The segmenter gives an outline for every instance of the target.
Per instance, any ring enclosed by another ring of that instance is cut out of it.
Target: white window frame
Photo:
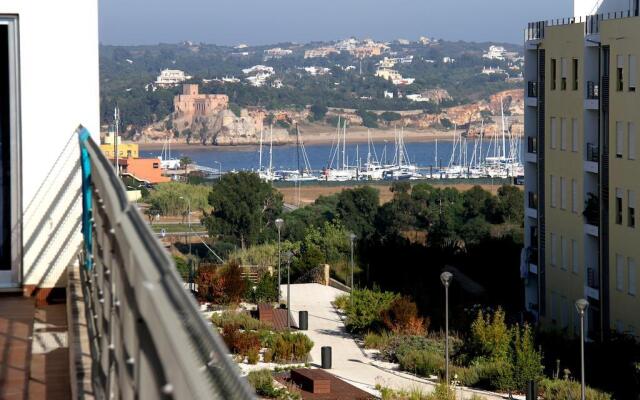
[[[550,124],[550,134],[551,138],[550,143],[550,148],[552,149],[556,149],[557,147],[557,138],[558,134],[557,130],[558,130],[557,122],[557,118],[555,117],[551,117]]]
[[[561,118],[560,121],[560,150],[562,151],[566,151],[567,149],[567,118]]]
[[[550,175],[550,187],[551,185],[550,192],[550,198],[551,196],[550,206],[553,208],[557,207],[557,201],[556,199],[557,195],[556,190],[557,190],[556,185],[556,180],[554,175]]]
[[[551,233],[550,235],[551,249],[551,265],[556,268],[558,264],[557,259],[557,236],[555,233]]]
[[[624,147],[625,143],[624,138],[624,123],[620,121],[616,121],[616,157],[619,158],[623,158],[624,156]]]
[[[563,211],[567,209],[567,178],[565,177],[560,177],[560,207]]]
[[[578,152],[579,144],[579,129],[578,122],[576,118],[572,118],[572,152]]]
[[[628,294],[632,296],[637,296],[637,266],[635,260],[630,257],[627,259],[628,277]]]
[[[627,139],[628,156],[627,156],[629,160],[635,160],[636,158],[636,127],[634,122],[629,122],[628,125],[628,141]]]
[[[576,274],[580,273],[579,272],[579,262],[578,247],[577,242],[575,239],[571,239],[571,252],[572,268],[572,272]]]
[[[616,254],[616,290],[620,292],[624,292],[624,268],[625,260],[623,256],[619,254]]]
[[[577,183],[576,179],[572,179],[571,184],[571,194],[572,200],[571,211],[574,213],[578,213],[578,194]]]

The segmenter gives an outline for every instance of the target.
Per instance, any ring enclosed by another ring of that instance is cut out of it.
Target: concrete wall
[[[59,1],[39,0],[3,0],[0,4],[0,14],[18,15],[19,59],[20,132],[22,152],[22,207],[23,245],[22,283],[28,287],[50,287],[64,283],[61,279],[65,268],[71,260],[80,244],[79,218],[81,209],[79,198],[80,181],[78,171],[79,150],[74,131],[80,123],[90,130],[95,140],[99,141],[99,106],[98,9],[96,0],[63,0]]]
[[[546,314],[542,320],[545,325],[562,329],[566,328],[568,333],[575,333],[574,324],[576,320],[574,302],[584,296],[584,248],[585,238],[582,212],[584,208],[583,189],[584,176],[583,163],[584,79],[584,28],[583,24],[571,24],[547,28],[542,46],[546,51],[546,81],[545,168],[546,258]],[[578,59],[579,90],[573,90],[572,59]],[[572,119],[579,123],[577,151],[572,151]],[[561,90],[562,66],[562,59],[566,59],[567,71],[567,84],[565,90]],[[551,60],[557,60],[556,89],[552,91]],[[576,198],[577,209],[572,211],[572,179],[577,182]],[[561,195],[561,178],[564,179],[566,190],[566,207],[562,208]],[[556,121],[556,146],[552,148],[552,134],[551,121],[553,117]],[[562,150],[562,119],[566,120],[566,148]],[[578,258],[574,260],[571,247],[571,240],[576,242]],[[555,264],[552,259],[553,250],[552,233],[555,237]],[[565,262],[563,266],[562,247],[562,238],[565,242]],[[553,174],[556,190],[552,191],[550,178]],[[552,207],[552,195],[555,191],[555,207]],[[574,261],[578,267],[577,272],[573,270]]]
[[[624,90],[617,91],[615,74],[612,73],[610,88],[609,151],[610,168],[609,177],[609,268],[610,311],[611,315],[610,328],[615,329],[620,325],[624,331],[632,332],[637,336],[640,332],[640,293],[631,294],[628,270],[630,260],[635,262],[637,270],[640,260],[640,221],[636,215],[636,227],[628,227],[628,191],[631,190],[640,195],[640,182],[637,177],[640,167],[639,145],[637,139],[635,145],[635,159],[631,159],[627,140],[629,123],[635,123],[637,136],[640,125],[640,117],[637,112],[640,107],[640,92],[630,91],[628,86],[629,54],[640,58],[640,18],[627,18],[615,20],[604,21],[601,25],[602,45],[609,45],[611,55],[610,66],[611,72],[616,71],[618,55],[623,58]],[[624,142],[622,158],[616,157],[616,122],[623,123]],[[623,190],[622,205],[622,224],[616,224],[616,188]],[[620,290],[616,284],[616,254],[623,258],[622,272],[623,284]],[[636,271],[635,282],[636,289],[640,284],[640,275]],[[636,70],[636,77],[640,71]]]
[[[577,17],[612,12],[626,11],[632,9],[633,0],[574,0],[574,16]]]

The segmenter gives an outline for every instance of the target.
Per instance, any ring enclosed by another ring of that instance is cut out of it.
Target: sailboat
[[[349,168],[346,153],[346,130],[347,122],[345,119],[341,127],[341,122],[340,117],[338,117],[338,124],[336,132],[337,141],[336,146],[332,146],[328,168],[325,168],[323,172],[323,179],[327,181],[337,181],[342,182],[356,179],[358,175],[357,169]],[[335,169],[333,166],[335,160]]]
[[[298,182],[296,183],[304,182],[317,181],[318,177],[312,174],[312,170],[310,164],[298,127],[296,125],[297,149],[297,161],[298,169],[291,171],[282,171],[283,179],[288,182]],[[300,165],[302,160],[304,166]]]
[[[169,169],[174,170],[180,168],[180,160],[176,158],[172,158],[171,151],[171,139],[170,137],[171,133],[169,133],[163,145],[160,157],[161,163],[161,169]]]
[[[269,161],[268,168],[265,170],[262,165],[263,153],[263,132],[262,130],[260,136],[259,163],[259,167],[258,174],[261,179],[267,182],[270,182],[280,180],[282,177],[276,174],[273,168],[273,127],[271,124],[270,129],[270,134],[269,157]]]

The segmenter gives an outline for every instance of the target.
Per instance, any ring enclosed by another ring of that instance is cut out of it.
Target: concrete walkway
[[[398,390],[405,390],[420,389],[424,394],[431,393],[434,389],[434,384],[428,381],[393,369],[395,364],[377,362],[367,357],[351,336],[346,332],[345,327],[339,315],[331,303],[337,296],[344,293],[337,289],[319,284],[296,284],[291,286],[291,310],[297,323],[299,310],[309,311],[309,330],[305,332],[314,342],[314,346],[311,352],[312,365],[319,367],[321,362],[321,346],[332,346],[332,368],[330,372],[338,376],[344,380],[370,393],[379,396],[375,388],[376,384]],[[470,399],[474,393],[488,400],[503,399],[503,397],[479,391],[460,390],[456,392],[461,399]],[[286,298],[286,285],[282,285],[282,297]]]

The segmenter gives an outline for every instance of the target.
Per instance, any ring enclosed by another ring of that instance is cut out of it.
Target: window
[[[628,226],[632,228],[635,228],[635,214],[636,202],[635,191],[629,190],[628,193]]]
[[[557,72],[557,63],[556,59],[551,59],[551,90],[556,90]]]
[[[637,292],[636,271],[636,264],[634,259],[630,258],[628,260],[628,294],[634,296],[635,296]]]
[[[623,70],[624,66],[624,58],[622,55],[618,55],[617,58],[617,80],[616,87],[617,91],[622,91],[624,88],[624,80],[623,78],[624,74]]]
[[[551,320],[555,323],[557,319],[557,313],[556,309],[558,301],[557,298],[557,293],[553,291],[551,293],[550,300]]]
[[[623,156],[624,140],[624,124],[621,122],[616,122],[616,157],[618,158],[622,158]]]
[[[159,167],[159,163],[153,163],[152,167],[154,168],[152,169],[158,169]]]
[[[556,184],[555,177],[554,175],[550,175],[550,184],[551,188],[550,192],[551,202],[550,200],[551,207],[555,207],[557,206],[556,195]]]
[[[578,90],[579,79],[578,72],[578,59],[573,59],[572,62],[572,69],[573,75],[572,73],[573,83],[573,91]]]
[[[578,138],[578,123],[577,119],[573,118],[572,121],[572,150],[573,152],[577,152],[579,147]]]
[[[557,250],[556,235],[553,233],[550,234],[551,248],[551,265],[553,266],[557,266]]]
[[[568,75],[567,66],[567,59],[565,58],[561,58],[561,90],[563,90],[563,91],[567,89],[567,73]]]
[[[624,291],[624,257],[618,254],[616,256],[616,289],[619,291]]]
[[[561,125],[561,129],[560,148],[563,151],[567,150],[567,119],[565,118],[561,118],[560,121]]]
[[[553,117],[551,117],[551,140],[550,144],[552,150],[557,148],[557,118]]]
[[[621,225],[622,225],[622,218],[623,220],[622,213],[623,193],[622,189],[617,188],[616,191],[615,213],[615,218],[616,224]]]
[[[572,204],[571,209],[573,213],[577,213],[578,211],[578,204],[579,204],[578,200],[577,181],[574,179],[572,179],[571,186],[571,194]]]
[[[628,159],[631,160],[635,160],[636,156],[636,134],[635,123],[629,121],[628,126],[628,139],[627,143],[628,153]]]
[[[565,237],[561,235],[560,239],[561,245],[561,267],[564,271],[568,269],[568,258],[567,245],[567,241]]]
[[[572,272],[576,274],[579,273],[579,267],[578,260],[579,262],[578,255],[578,248],[577,243],[575,239],[571,239],[571,248],[572,268]]]
[[[635,55],[629,55],[629,86],[628,90],[631,92],[635,92],[636,90],[637,78],[636,73],[637,75],[637,60]]]
[[[567,179],[564,177],[560,177],[560,197],[561,201],[560,208],[566,211],[567,207],[567,187],[566,183]]]

